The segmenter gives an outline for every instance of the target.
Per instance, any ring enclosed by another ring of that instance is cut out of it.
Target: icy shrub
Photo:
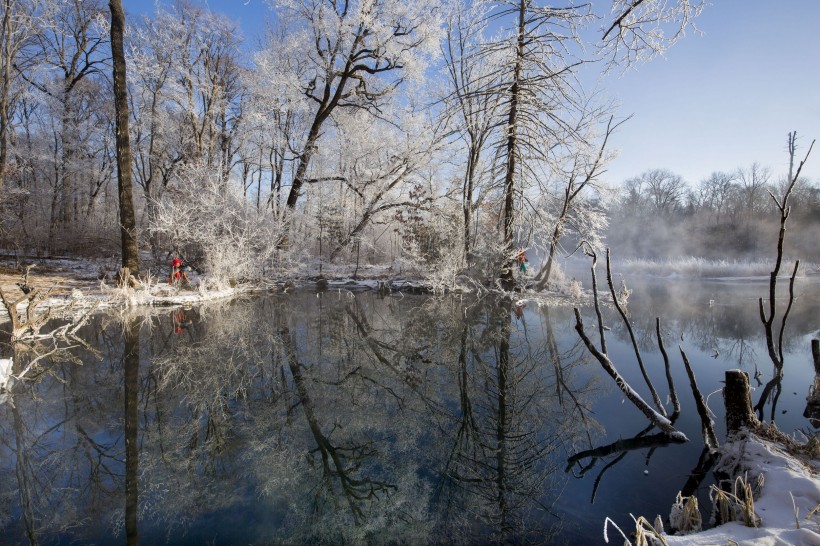
[[[702,529],[702,519],[699,508],[697,498],[694,496],[683,497],[679,491],[670,512],[669,521],[671,530],[686,534],[698,532]]]
[[[463,268],[463,247],[459,215],[460,211],[455,205],[437,210],[422,222],[415,222],[405,227],[402,244],[402,267],[409,269],[424,279],[425,283],[436,293],[443,293],[456,287],[457,277]]]
[[[185,249],[202,257],[202,266],[209,278],[207,284],[218,287],[237,282],[270,278],[287,266],[289,253],[276,249],[284,234],[284,223],[280,221],[268,210],[258,210],[228,183],[221,180],[217,174],[203,168],[190,168],[180,175],[179,189],[156,203],[156,217],[149,229],[155,234],[163,234],[173,247],[172,250]]]
[[[550,291],[566,295],[576,299],[583,296],[583,285],[579,280],[573,277],[568,277],[563,269],[557,263],[554,263],[549,282],[546,288]]]
[[[570,282],[568,286],[567,292],[572,298],[579,299],[583,296],[583,286],[579,280],[573,278]]]

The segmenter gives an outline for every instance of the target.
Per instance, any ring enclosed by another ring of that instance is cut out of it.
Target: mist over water
[[[622,198],[610,208],[610,222],[605,241],[616,259],[642,259],[675,260],[693,257],[725,261],[775,261],[780,215],[772,195],[782,199],[785,185],[768,170],[755,163],[751,167],[733,172],[716,172],[704,181],[687,183],[672,172],[662,169],[650,170],[624,182]],[[783,255],[791,260],[798,259],[815,267],[820,263],[820,254],[815,235],[820,227],[820,187],[815,181],[799,179],[790,195],[788,203],[790,209]]]
[[[705,397],[720,388],[724,369],[740,367],[753,377],[755,403],[772,375],[755,310],[761,285],[750,283],[639,281],[627,278],[634,291],[628,306],[650,377],[667,404],[668,389],[654,334],[654,318],[660,315],[682,411],[675,424],[691,441],[672,445],[649,429],[643,416],[627,402],[579,342],[570,304],[517,306],[506,300],[398,295],[381,298],[371,293],[303,293],[161,312],[124,324],[102,314],[82,332],[92,351],[74,349],[77,361],[52,362],[36,382],[16,385],[0,405],[0,530],[12,543],[121,543],[126,535],[145,544],[375,542],[476,544],[512,542],[598,544],[605,515],[626,527],[630,514],[664,515],[698,464],[703,446],[698,419],[676,346],[685,347]],[[817,284],[803,279],[786,334],[785,377],[761,405],[762,414],[786,431],[811,427],[802,414],[812,371],[808,339],[817,333]],[[624,330],[607,310],[609,353],[623,375],[642,396],[649,399]],[[708,397],[720,440],[724,437],[720,393]],[[696,490],[704,503],[709,473]],[[583,308],[585,323],[592,324],[592,308]]]

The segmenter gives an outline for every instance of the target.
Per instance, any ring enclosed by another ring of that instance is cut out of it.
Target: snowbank
[[[0,390],[5,389],[9,380],[11,373],[13,361],[10,357],[6,359],[0,359]]]
[[[744,546],[820,546],[820,513],[807,517],[820,503],[820,481],[817,477],[820,465],[816,459],[808,463],[801,462],[787,453],[778,445],[752,434],[726,444],[721,448],[722,458],[736,459],[747,472],[750,480],[762,473],[766,479],[760,497],[755,503],[755,511],[762,519],[762,526],[758,528],[745,527],[740,523],[732,522],[695,534],[680,536],[664,536],[670,546],[709,546],[733,544]],[[798,515],[800,529],[796,523],[795,509]]]

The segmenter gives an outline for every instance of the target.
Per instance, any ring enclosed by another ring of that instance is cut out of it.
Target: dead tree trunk
[[[15,300],[10,299],[1,288],[0,291],[0,297],[9,315],[12,326],[11,339],[12,342],[31,337],[36,337],[39,333],[40,328],[50,319],[50,310],[38,316],[36,310],[37,306],[45,300],[45,295],[40,291],[35,289]],[[24,316],[17,311],[17,306],[26,301],[29,301]]]
[[[770,192],[768,192],[780,212],[780,227],[778,236],[776,260],[773,270],[770,274],[769,289],[768,315],[764,306],[764,298],[759,298],[759,314],[764,327],[768,353],[777,370],[781,372],[784,364],[783,347],[783,338],[787,320],[794,298],[794,283],[799,265],[799,260],[796,261],[790,279],[788,304],[782,318],[777,338],[775,341],[774,326],[776,311],[776,284],[783,258],[783,249],[786,230],[786,225],[790,212],[789,199],[802,169],[812,150],[814,142],[810,145],[805,157],[799,164],[795,174],[791,175],[796,151],[796,131],[788,134],[788,147],[790,158],[790,168],[788,184],[780,200]]]
[[[820,428],[820,339],[812,339],[811,344],[813,360],[815,372],[815,377],[807,395],[807,403],[804,411],[803,416],[808,419],[815,428]]]
[[[725,386],[723,390],[725,410],[726,414],[727,435],[734,433],[745,427],[755,430],[760,424],[753,410],[749,387],[749,378],[747,373],[736,369],[725,371]]]

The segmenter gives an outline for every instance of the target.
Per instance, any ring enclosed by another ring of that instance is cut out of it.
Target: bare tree
[[[0,192],[3,192],[8,166],[8,154],[11,119],[19,91],[15,91],[15,84],[19,77],[13,68],[17,62],[22,50],[32,42],[34,30],[33,15],[36,4],[26,0],[3,0],[2,27],[0,27],[0,85]]]
[[[601,48],[612,64],[623,63],[627,65],[649,59],[663,52],[681,38],[689,28],[695,29],[694,20],[702,11],[707,3],[703,0],[677,0],[670,2],[663,0],[612,0],[612,23],[601,28],[602,33]]]
[[[572,136],[569,115],[579,105],[579,94],[574,79],[574,71],[583,61],[573,56],[572,46],[580,41],[577,34],[579,28],[590,16],[589,6],[572,6],[564,8],[540,7],[532,0],[506,0],[498,3],[498,12],[493,14],[493,18],[510,18],[512,23],[508,39],[492,42],[485,47],[488,52],[506,51],[511,57],[506,61],[495,90],[503,96],[504,133],[497,145],[498,154],[503,157],[501,219],[505,260],[501,275],[507,284],[512,281],[515,252],[516,212],[524,190],[524,180],[532,178],[533,162],[548,161],[550,153],[555,147],[567,143]]]
[[[73,0],[66,2],[45,2],[40,17],[40,31],[37,35],[37,46],[32,48],[32,54],[45,67],[52,68],[50,72],[57,75],[55,80],[48,75],[43,79],[35,80],[35,73],[20,73],[30,83],[60,106],[60,164],[52,209],[49,240],[53,244],[58,222],[71,226],[79,212],[80,198],[77,192],[77,163],[80,152],[77,137],[82,96],[92,91],[87,84],[94,76],[100,75],[106,61],[105,54],[106,37],[97,23],[97,17],[103,15],[104,9],[100,0]]]
[[[747,223],[751,221],[755,214],[764,212],[766,205],[766,198],[769,184],[772,176],[769,168],[761,166],[758,162],[754,162],[748,169],[739,169],[737,175],[740,202],[740,206],[743,216]]]
[[[579,204],[585,190],[595,185],[609,158],[605,153],[610,136],[625,120],[614,123],[614,118],[610,115],[604,133],[596,147],[588,146],[584,149],[580,149],[573,154],[571,167],[565,172],[560,173],[561,177],[566,179],[558,181],[561,188],[559,204],[559,211],[554,220],[551,234],[548,240],[548,252],[545,264],[536,277],[536,290],[543,290],[547,285],[550,279],[556,253],[561,239],[574,216],[576,220],[576,233],[586,240],[590,240],[596,235],[592,233],[581,233],[580,225],[584,223],[580,217],[584,216],[583,209]]]
[[[782,375],[782,370],[784,362],[783,347],[783,339],[786,323],[794,298],[794,283],[799,265],[799,260],[795,261],[794,268],[790,278],[788,304],[783,314],[776,340],[774,332],[774,323],[777,310],[776,301],[776,285],[783,258],[783,247],[786,231],[786,225],[791,209],[789,199],[803,167],[813,149],[814,141],[810,145],[803,160],[799,162],[795,172],[794,165],[796,154],[796,132],[790,132],[788,136],[788,149],[790,165],[789,172],[789,181],[781,198],[776,197],[770,192],[769,194],[777,207],[780,214],[780,225],[777,244],[777,250],[774,268],[770,274],[768,300],[768,314],[764,306],[764,298],[759,298],[759,312],[764,328],[769,356],[775,366],[778,376]]]
[[[709,211],[712,215],[715,224],[720,224],[724,214],[730,206],[732,195],[736,188],[737,174],[717,171],[712,173],[700,183],[697,194],[698,204],[701,208]]]
[[[122,253],[122,266],[129,269],[132,275],[139,276],[139,254],[136,219],[134,210],[131,178],[132,162],[129,133],[129,113],[127,96],[126,67],[123,45],[125,18],[120,0],[109,0],[109,6],[111,13],[111,45],[113,61],[113,75],[116,122],[117,169]]]
[[[466,158],[462,186],[463,233],[464,261],[469,264],[472,241],[471,233],[474,213],[482,199],[476,200],[474,195],[481,178],[487,174],[482,159],[492,132],[499,124],[498,116],[501,105],[501,96],[491,91],[497,84],[498,67],[492,57],[480,55],[481,41],[486,30],[488,2],[476,2],[471,5],[457,3],[447,21],[446,34],[443,50],[450,87],[449,102],[446,115],[454,117],[455,132],[463,142]]]

